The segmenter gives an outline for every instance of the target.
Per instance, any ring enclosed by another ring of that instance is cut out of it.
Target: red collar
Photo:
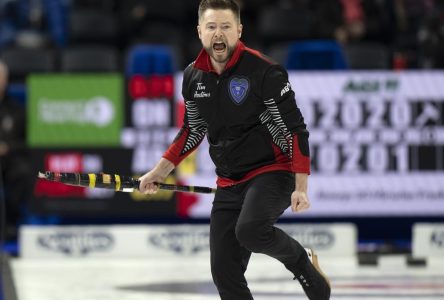
[[[215,72],[215,71],[211,63],[210,57],[207,52],[203,49],[202,49],[199,54],[195,61],[194,66],[195,68],[208,72]],[[244,44],[240,41],[238,41],[237,45],[234,51],[232,56],[228,62],[225,67],[225,71],[226,70],[234,66],[238,61],[242,53],[246,48]]]

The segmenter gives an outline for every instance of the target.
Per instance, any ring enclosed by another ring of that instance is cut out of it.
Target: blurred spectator
[[[394,51],[394,60],[395,66],[400,63],[409,69],[416,68],[419,66],[418,58],[418,34],[425,15],[432,9],[434,0],[386,0],[387,8],[391,15],[391,19],[390,21],[394,36],[392,43]]]
[[[30,192],[30,167],[27,158],[25,143],[25,111],[23,107],[7,97],[6,90],[8,82],[8,70],[7,65],[0,61],[0,166],[1,176],[3,180],[3,186],[6,198],[6,235],[7,239],[12,239],[16,238],[17,226],[20,221],[21,215],[21,210]]]
[[[341,43],[345,43],[351,40],[360,39],[364,32],[364,15],[360,0],[319,0],[317,1],[313,1],[310,5],[316,16],[317,24],[317,37],[323,39],[334,39]]]
[[[337,34],[337,39],[342,42],[346,42],[348,40],[357,40],[361,39],[364,35],[366,29],[365,24],[365,15],[363,9],[361,0],[341,0],[343,15],[343,32],[342,36]]]
[[[420,50],[420,67],[425,68],[444,68],[444,0],[436,0],[434,1],[430,0],[427,12],[423,19],[424,21],[418,33],[418,39]]]
[[[388,3],[393,0],[361,0],[364,17],[365,30],[363,38],[365,41],[378,42],[383,44],[388,45],[393,41],[394,36],[394,32],[392,24],[390,23],[391,19]]]
[[[14,39],[17,32],[16,23],[17,16],[15,14],[16,10],[15,9],[16,0],[4,0],[0,2],[0,48],[4,47],[13,42]]]
[[[52,43],[61,47],[66,45],[67,39],[67,9],[66,0],[5,0],[0,2],[0,47],[5,47],[12,44],[28,47],[41,47],[46,46]]]

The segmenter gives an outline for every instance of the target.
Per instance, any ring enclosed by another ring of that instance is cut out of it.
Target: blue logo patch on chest
[[[250,85],[249,80],[245,77],[234,77],[230,79],[228,89],[229,89],[229,93],[231,97],[235,104],[240,105],[247,97],[249,91]]]

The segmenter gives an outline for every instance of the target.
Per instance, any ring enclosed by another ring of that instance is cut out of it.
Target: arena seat
[[[34,48],[14,47],[10,47],[2,50],[0,57],[7,65],[9,69],[10,81],[14,82],[17,81],[24,81],[29,73],[42,72],[51,72],[56,70],[56,55],[53,50],[45,48]]]
[[[92,43],[111,44],[115,44],[119,35],[118,31],[117,20],[113,13],[109,12],[89,9],[80,9],[71,11],[69,26],[69,39],[71,45],[82,43]]]
[[[286,67],[290,70],[342,70],[347,69],[347,64],[341,47],[335,40],[308,40],[306,41],[299,41],[293,42],[289,45],[287,61],[286,62]]]
[[[314,24],[315,20],[312,12],[307,8],[288,8],[288,9],[277,7],[265,7],[259,12],[258,21],[258,34],[264,43],[272,43],[293,40],[306,39],[313,36]]]
[[[175,67],[173,50],[170,46],[160,45],[140,44],[132,46],[129,50],[128,49],[126,67],[126,75],[129,77],[135,74],[148,75],[156,74],[160,75],[171,74],[175,72]]]
[[[359,43],[349,44],[344,46],[344,53],[348,64],[351,69],[360,70],[385,69],[391,69],[390,56],[389,51],[385,45],[377,43],[364,43],[363,42]]]
[[[61,72],[115,72],[120,71],[120,62],[118,50],[115,48],[110,46],[86,45],[75,46],[62,50],[61,55]]]

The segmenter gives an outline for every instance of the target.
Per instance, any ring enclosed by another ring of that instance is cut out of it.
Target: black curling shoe
[[[298,264],[298,270],[297,274],[294,279],[297,279],[303,288],[306,294],[310,300],[330,300],[331,288],[330,281],[320,268],[317,256],[312,249],[305,248],[308,258],[305,257],[301,258]]]

